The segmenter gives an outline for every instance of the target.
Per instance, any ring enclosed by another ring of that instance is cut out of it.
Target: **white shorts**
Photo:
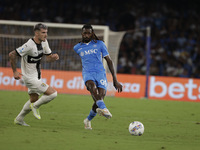
[[[47,88],[48,90],[49,85],[43,82],[42,81],[41,79],[33,78],[28,78],[24,76],[22,77],[25,84],[28,89],[28,94],[35,93],[37,93],[39,95],[45,92],[46,92]]]

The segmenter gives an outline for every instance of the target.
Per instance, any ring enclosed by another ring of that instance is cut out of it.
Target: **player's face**
[[[92,39],[93,34],[92,29],[85,29],[85,27],[82,31],[82,38],[84,43],[87,43],[91,41]]]
[[[47,29],[43,29],[41,28],[40,30],[36,32],[36,35],[39,41],[41,42],[46,40],[47,36],[48,29],[47,31]]]

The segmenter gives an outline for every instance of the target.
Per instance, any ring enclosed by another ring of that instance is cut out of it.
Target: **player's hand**
[[[114,81],[114,83],[113,83],[116,90],[118,90],[118,94],[120,92],[122,92],[122,87],[123,87],[118,81]]]
[[[49,55],[46,57],[48,62],[52,62],[58,60],[59,58],[58,54],[53,54]]]
[[[13,71],[14,78],[17,80],[21,79],[22,74],[19,72],[15,71],[14,73]]]
[[[58,54],[52,54],[51,56],[51,60],[54,61],[59,60],[59,58]]]

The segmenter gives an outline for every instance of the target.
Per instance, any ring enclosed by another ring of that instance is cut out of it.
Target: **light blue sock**
[[[89,114],[87,118],[88,118],[89,122],[90,121],[95,117],[97,113],[96,113],[91,109]]]
[[[106,108],[105,104],[103,100],[99,100],[97,101],[96,102],[96,103],[98,107],[99,108],[103,109]]]

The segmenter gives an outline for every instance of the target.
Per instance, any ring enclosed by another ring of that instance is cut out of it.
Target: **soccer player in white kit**
[[[52,62],[58,60],[59,58],[58,54],[52,54],[51,50],[48,43],[47,38],[48,27],[45,24],[39,23],[34,26],[34,37],[30,39],[24,44],[15,50],[11,51],[9,54],[9,58],[10,60],[13,73],[15,79],[18,80],[22,78],[25,84],[28,89],[28,93],[30,97],[30,98],[24,105],[21,111],[18,115],[14,120],[14,124],[18,124],[24,126],[29,126],[29,125],[25,123],[24,118],[32,109],[33,114],[37,119],[41,119],[41,117],[39,111],[39,107],[43,104],[45,104],[49,102],[54,99],[57,95],[57,91],[47,84],[43,82],[42,82],[41,78],[40,65],[40,61],[45,54],[47,61]],[[21,69],[22,73],[18,72],[16,66],[16,59],[17,55],[21,57]],[[43,94],[40,98],[39,97],[40,94]]]

